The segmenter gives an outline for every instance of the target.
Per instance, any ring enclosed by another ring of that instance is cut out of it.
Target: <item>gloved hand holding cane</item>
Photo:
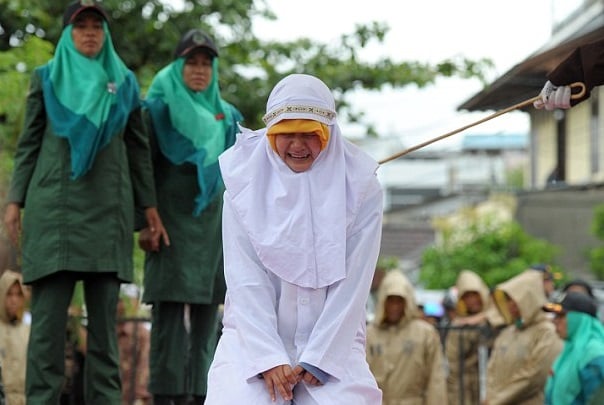
[[[549,111],[556,109],[567,109],[571,107],[570,101],[571,99],[571,86],[567,85],[563,86],[557,86],[548,80],[539,94],[540,98],[533,103],[534,107],[538,109],[544,108]]]
[[[532,104],[537,108],[545,108],[549,110],[556,108],[570,108],[570,99],[578,99],[584,96],[586,91],[586,86],[580,82],[573,83],[568,86],[555,87],[549,80],[539,95],[498,111],[484,118],[454,130],[411,147],[378,161],[380,165],[396,159],[409,153],[424,147],[438,141],[463,131],[469,128],[485,122],[509,112],[526,106]],[[578,93],[574,94],[570,91],[573,89],[579,89]]]

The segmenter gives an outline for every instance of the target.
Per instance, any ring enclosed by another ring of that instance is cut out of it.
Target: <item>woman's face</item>
[[[568,336],[568,325],[566,319],[566,314],[556,314],[554,317],[553,322],[554,320],[554,325],[556,328],[556,332],[560,338],[561,339],[566,339]]]
[[[553,317],[553,321],[557,333],[561,339],[566,339],[567,337],[567,319],[566,314],[556,314],[554,318]]]
[[[506,301],[507,308],[514,320],[519,319],[521,318],[521,314],[517,304],[514,300],[508,297]]]
[[[83,55],[91,58],[96,56],[102,49],[105,38],[105,34],[103,28],[103,21],[101,16],[94,12],[82,12],[82,14],[77,17],[73,23],[72,38],[75,48]]]
[[[309,169],[321,151],[321,142],[319,136],[312,132],[308,133],[298,133],[278,134],[275,138],[275,144],[277,153],[290,169],[295,172],[303,172]]]
[[[208,88],[211,81],[213,72],[212,59],[208,54],[202,51],[194,51],[186,57],[183,69],[183,79],[186,86],[193,91],[202,91]]]

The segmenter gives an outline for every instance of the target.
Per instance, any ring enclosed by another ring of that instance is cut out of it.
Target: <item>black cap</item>
[[[531,269],[537,270],[543,272],[551,272],[551,266],[543,263],[538,263],[530,266]]]
[[[65,11],[63,17],[63,25],[64,27],[74,22],[77,16],[84,11],[89,10],[93,11],[99,14],[105,21],[109,22],[109,17],[107,13],[99,2],[95,0],[81,0],[70,3],[70,4]]]
[[[544,278],[549,280],[553,280],[554,277],[551,266],[547,264],[539,263],[538,264],[534,264],[530,266],[531,269],[539,271],[543,273],[544,274]]]
[[[585,290],[590,297],[594,298],[594,295],[592,287],[587,281],[580,279],[575,279],[566,283],[563,288],[563,292],[567,292],[571,287],[576,286],[577,286]]]
[[[558,302],[551,302],[544,305],[543,310],[547,312],[552,312],[558,314],[565,314],[568,312],[581,312],[597,318],[597,306],[595,300],[586,294],[578,292],[568,292],[562,296],[562,299]]]
[[[208,34],[198,29],[192,29],[182,36],[175,51],[175,57],[186,57],[192,50],[199,48],[204,48],[213,57],[218,57],[218,51],[213,41]]]

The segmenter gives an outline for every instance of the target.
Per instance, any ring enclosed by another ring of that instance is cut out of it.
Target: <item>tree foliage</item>
[[[206,0],[186,1],[184,10],[177,10],[160,0],[104,0],[104,4],[110,12],[112,37],[116,48],[127,64],[138,76],[144,90],[155,72],[173,59],[173,52],[181,34],[193,27],[205,29],[215,38],[220,51],[220,78],[225,97],[242,111],[247,126],[260,127],[266,99],[274,84],[287,73],[302,72],[319,75],[338,96],[338,108],[353,121],[362,121],[362,113],[351,110],[346,95],[357,89],[379,90],[385,86],[398,88],[413,84],[421,87],[432,83],[440,76],[455,76],[483,80],[492,63],[488,60],[471,61],[464,58],[446,60],[433,64],[411,61],[395,61],[387,57],[367,62],[358,57],[359,51],[369,45],[382,42],[388,33],[388,27],[382,23],[376,22],[366,25],[358,25],[353,33],[343,33],[337,43],[323,44],[304,38],[289,42],[262,41],[253,34],[254,19],[276,19],[263,0]],[[0,51],[9,51],[21,46],[34,37],[42,38],[55,45],[62,29],[62,14],[69,0],[0,0]],[[369,133],[376,133],[369,124]]]
[[[53,48],[49,42],[34,37],[23,46],[8,52],[0,52],[0,174],[0,202],[4,198],[2,185],[7,183],[9,174],[12,170],[14,146],[18,137],[20,126],[24,113],[24,101],[28,88],[29,74],[24,73],[30,71],[34,67],[43,63],[51,57]]]
[[[594,247],[589,250],[590,269],[598,280],[604,280],[604,247]],[[591,227],[592,232],[596,237],[598,239],[604,241],[604,203],[595,207],[593,221]]]
[[[470,224],[465,230],[464,242],[451,244],[446,241],[441,245],[428,248],[423,252],[420,280],[426,288],[439,289],[445,289],[455,284],[458,274],[465,269],[474,271],[491,287],[496,285],[525,270],[535,263],[552,263],[558,251],[557,247],[544,240],[539,239],[527,234],[517,222],[513,221],[502,223],[494,227],[485,224],[490,218],[476,218],[474,223]],[[556,267],[555,271],[560,272]]]
[[[492,63],[486,59],[475,61],[461,57],[430,64],[417,61],[396,61],[388,57],[367,61],[359,57],[360,51],[368,46],[381,43],[388,34],[388,27],[379,22],[356,26],[352,33],[343,33],[337,42],[322,43],[306,38],[289,41],[261,40],[253,33],[253,23],[259,19],[276,19],[264,0],[183,0],[184,8],[177,10],[164,0],[103,0],[111,18],[110,29],[115,47],[127,66],[136,73],[144,93],[155,73],[173,59],[173,53],[180,36],[191,28],[202,28],[214,38],[220,53],[219,77],[224,98],[234,104],[244,115],[244,125],[259,129],[269,92],[282,77],[290,73],[307,73],[317,75],[335,92],[338,114],[351,122],[359,122],[367,128],[367,135],[377,136],[374,126],[365,120],[362,112],[354,110],[349,100],[351,92],[362,89],[378,91],[386,86],[400,88],[413,84],[422,87],[433,83],[440,77],[478,78],[483,83]],[[63,13],[70,0],[0,0],[0,118],[0,198],[4,197],[7,177],[11,170],[14,148],[24,110],[24,101],[33,68],[49,59],[61,34]]]

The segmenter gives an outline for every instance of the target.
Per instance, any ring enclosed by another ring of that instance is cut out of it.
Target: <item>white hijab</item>
[[[234,146],[220,156],[219,161],[226,189],[225,199],[229,200],[247,234],[258,257],[266,269],[288,282],[301,287],[318,288],[330,285],[346,277],[346,253],[347,229],[354,221],[370,180],[374,180],[378,165],[376,161],[343,138],[336,120],[335,101],[328,87],[318,78],[303,74],[292,74],[281,80],[272,91],[267,102],[267,113],[264,118],[267,128],[254,131],[242,127]],[[284,119],[312,119],[326,124],[331,132],[328,144],[307,171],[297,173],[291,170],[273,150],[267,140],[266,129]]]

